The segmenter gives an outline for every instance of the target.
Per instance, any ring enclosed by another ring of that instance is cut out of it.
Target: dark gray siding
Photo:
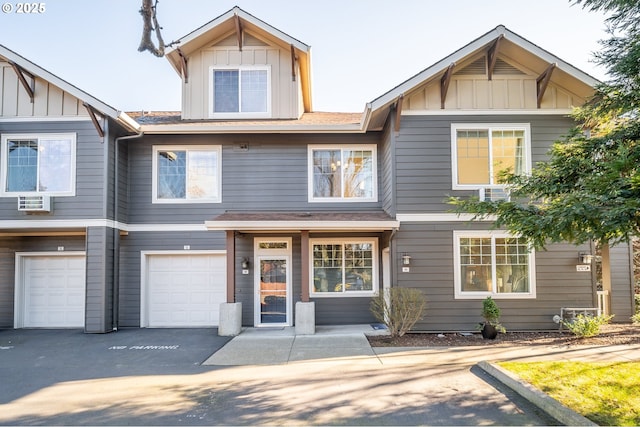
[[[630,245],[625,242],[610,248],[611,270],[611,298],[610,296],[611,311],[615,316],[613,322],[629,323],[631,317],[634,313],[634,283],[632,270],[629,268],[632,263],[632,257],[630,251]]]
[[[114,252],[113,229],[105,227],[89,227],[87,231],[86,256],[86,298],[85,321],[85,331],[89,333],[104,333],[113,330],[113,304]]]
[[[120,245],[119,312],[119,327],[140,327],[141,293],[141,251],[153,251],[160,250],[183,251],[185,245],[189,245],[192,250],[225,250],[225,232],[168,232],[133,232],[121,239]]]
[[[543,160],[552,142],[568,132],[572,124],[570,119],[559,116],[525,116],[509,115],[507,116],[403,116],[401,132],[396,136],[397,212],[402,213],[440,213],[450,211],[452,206],[445,204],[447,195],[464,196],[478,193],[467,191],[452,191],[451,135],[451,123],[529,123],[531,127],[532,153],[532,164]]]
[[[395,133],[391,131],[391,127],[387,126],[381,136],[381,152],[379,153],[380,161],[382,166],[381,170],[380,197],[384,211],[393,216],[396,212],[395,199],[396,173],[395,156]]]
[[[307,145],[312,144],[378,144],[379,134],[342,136],[336,135],[251,135],[221,136],[217,135],[168,137],[160,136],[145,136],[143,140],[128,143],[129,169],[129,198],[128,217],[130,223],[199,223],[227,210],[272,211],[301,211],[318,210],[363,211],[380,210],[382,203],[309,203],[307,191]],[[222,203],[202,204],[152,204],[152,146],[161,144],[180,145],[222,145]],[[380,164],[381,150],[378,146],[378,181],[380,182],[382,169]],[[237,149],[237,143],[245,143],[249,145],[247,152]]]
[[[422,289],[427,299],[427,306],[424,319],[413,329],[427,331],[439,331],[474,330],[477,323],[481,321],[480,311],[482,304],[481,300],[454,299],[454,275],[453,230],[487,229],[489,225],[458,223],[403,223],[395,239],[395,254],[392,258],[397,272],[396,284],[400,286]],[[556,244],[535,253],[536,273],[536,299],[496,299],[502,311],[502,322],[508,330],[540,330],[555,329],[559,326],[552,321],[553,316],[560,313],[560,307],[594,307],[593,281],[590,274],[577,272],[575,267],[579,251],[589,251],[587,246],[580,247],[567,244]],[[412,255],[411,272],[402,273],[399,258],[404,251]]]
[[[55,237],[6,237],[0,238],[0,328],[14,328],[15,271],[15,252],[57,252],[59,247],[64,247],[65,251],[85,251],[85,239],[81,236],[57,236]]]
[[[53,197],[52,202],[52,212],[48,214],[29,215],[23,212],[17,212],[17,197],[6,197],[0,198],[0,217],[4,220],[33,220],[56,219],[91,218],[104,218],[105,190],[104,146],[93,125],[90,121],[70,121],[68,122],[34,122],[0,123],[0,134],[19,133],[76,133],[76,197]]]

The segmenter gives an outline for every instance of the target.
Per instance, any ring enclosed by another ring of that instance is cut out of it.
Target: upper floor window
[[[310,241],[312,258],[312,265],[310,269],[311,279],[311,294],[315,296],[353,296],[374,295],[378,293],[377,266],[377,239],[350,240],[330,239],[314,239]]]
[[[488,296],[504,298],[535,298],[535,292],[533,255],[532,250],[523,239],[498,231],[463,231],[454,233],[455,276],[455,298],[484,298]]]
[[[242,117],[263,118],[270,117],[271,90],[270,79],[270,67],[246,67],[214,67],[210,67],[210,83],[211,91],[210,116],[214,118],[235,118]]]
[[[221,201],[221,146],[154,146],[153,151],[153,203],[212,203]]]
[[[372,145],[349,145],[347,146],[309,146],[308,160],[309,164],[309,201],[377,201],[377,172],[376,147]]]
[[[75,196],[76,164],[76,134],[15,134],[13,135],[3,135],[1,151],[2,160],[2,194],[7,195],[17,195],[42,194],[58,196]]]
[[[500,187],[499,176],[500,172],[506,170],[516,174],[521,174],[529,171],[530,157],[530,128],[528,124],[520,125],[509,125],[455,124],[452,127],[452,139],[453,189],[459,189],[489,187]]]

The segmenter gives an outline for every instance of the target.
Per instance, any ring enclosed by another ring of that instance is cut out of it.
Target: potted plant
[[[496,339],[498,332],[506,333],[506,329],[500,324],[499,320],[501,312],[495,301],[490,297],[483,299],[482,316],[486,321],[479,323],[479,328],[481,331],[483,338],[488,339]]]

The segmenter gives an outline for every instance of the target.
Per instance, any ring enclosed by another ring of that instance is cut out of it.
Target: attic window
[[[215,118],[261,118],[270,117],[270,71],[268,67],[212,68],[210,70],[210,86],[211,90],[210,117]]]

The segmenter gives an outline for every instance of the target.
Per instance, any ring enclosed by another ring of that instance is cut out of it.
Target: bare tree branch
[[[161,28],[158,23],[156,11],[158,0],[142,0],[142,6],[139,12],[143,18],[143,32],[138,51],[142,52],[146,50],[150,51],[154,55],[158,57],[164,56],[165,44],[161,34]],[[151,34],[154,30],[155,31],[158,44],[157,48],[152,39]]]

